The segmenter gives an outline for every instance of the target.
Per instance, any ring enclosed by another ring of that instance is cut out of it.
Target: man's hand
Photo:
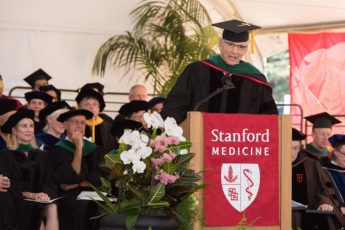
[[[79,187],[79,184],[60,184],[60,188],[66,191],[72,189]]]
[[[70,136],[71,141],[75,144],[76,148],[77,149],[81,150],[83,145],[83,136],[81,132],[77,130],[74,130],[72,133],[71,138]]]
[[[318,208],[317,210],[320,211],[331,211],[331,213],[334,209],[335,208],[331,205],[327,204],[321,204]]]
[[[8,177],[4,176],[1,173],[0,175],[0,192],[7,192],[10,187],[10,179]]]
[[[81,187],[91,187],[91,183],[85,180],[83,181],[79,184]]]

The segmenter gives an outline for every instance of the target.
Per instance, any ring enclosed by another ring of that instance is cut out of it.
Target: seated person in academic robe
[[[333,148],[334,148],[331,157],[331,162],[326,162],[322,164],[323,168],[325,169],[331,180],[336,191],[337,199],[341,208],[342,213],[345,215],[345,135],[343,134],[336,134],[329,138],[330,142]]]
[[[42,150],[42,148],[47,151],[51,148],[58,142],[66,138],[65,131],[65,127],[61,122],[57,121],[57,117],[61,114],[71,109],[71,107],[64,101],[59,101],[49,104],[45,109],[41,110],[39,116],[41,121],[42,121],[46,124],[42,132],[36,135],[36,140],[38,145]]]
[[[116,147],[118,147],[118,141],[120,137],[121,137],[126,126],[133,127],[137,127],[140,123],[143,128],[146,126],[146,123],[143,116],[145,112],[149,111],[148,102],[140,100],[135,100],[121,106],[119,110],[119,114],[118,118],[120,115],[122,119],[114,120],[112,127],[112,132],[116,137]],[[132,121],[134,122],[128,122],[130,121],[128,120]]]
[[[156,111],[154,112],[160,113],[162,111],[164,104],[165,98],[163,97],[156,97],[152,98],[152,99],[148,101],[148,106],[151,112],[152,112]]]
[[[46,85],[44,86],[40,86],[39,91],[45,92],[46,93],[52,97],[52,102],[62,101],[61,100],[61,91],[56,88],[55,86],[51,85]]]
[[[328,138],[332,135],[332,126],[342,122],[326,112],[321,113],[305,117],[305,119],[313,124],[312,131],[312,139],[313,139],[311,143],[307,144],[305,149],[303,149],[302,154],[313,159],[315,159],[321,162],[330,162],[331,148]]]
[[[45,86],[49,84],[48,82],[52,77],[42,69],[40,68],[25,78],[24,77],[24,81],[28,83],[31,87],[33,91],[39,91],[39,89],[41,86]]]
[[[300,203],[307,205],[309,209],[313,210],[334,212],[336,215],[329,215],[321,214],[317,216],[303,212],[299,213],[297,226],[302,229],[337,229],[345,223],[345,219],[341,215],[339,207],[336,205],[336,201],[329,195],[328,190],[323,179],[323,171],[320,163],[316,160],[312,159],[300,154],[301,141],[307,137],[303,133],[293,128],[292,137],[292,199]]]
[[[99,115],[103,110],[105,108],[105,104],[103,96],[92,89],[84,89],[77,95],[76,100],[80,109],[84,109],[89,111],[93,113],[93,117],[87,120],[86,125],[85,137],[91,137],[92,142],[96,143],[99,147],[101,147],[104,153],[108,152],[113,149],[115,145],[114,142],[114,138],[111,133],[111,129],[112,123],[107,120],[102,119]]]
[[[31,91],[26,93],[25,94],[25,98],[28,103],[27,104],[27,109],[33,110],[35,113],[34,121],[35,123],[35,132],[36,134],[41,132],[44,126],[44,121],[41,121],[39,117],[39,112],[52,102],[52,97],[49,95],[43,92],[39,91]]]
[[[67,135],[66,139],[60,141],[52,148],[48,152],[53,165],[53,175],[54,179],[59,186],[59,196],[64,196],[65,198],[60,200],[59,205],[60,230],[85,230],[92,226],[94,221],[89,218],[94,216],[98,206],[92,201],[87,201],[75,200],[80,192],[86,190],[92,190],[90,185],[99,186],[101,174],[99,166],[103,156],[99,147],[95,144],[84,138],[86,122],[93,117],[93,113],[87,110],[78,109],[76,110],[71,110],[61,114],[57,119],[64,124]]]
[[[104,85],[98,82],[93,82],[95,83],[88,83],[84,85],[77,91],[78,93],[86,89],[90,89],[95,90],[95,91],[103,96],[104,96]],[[99,111],[99,116],[104,120],[111,122],[113,121],[113,119],[102,111],[100,113]]]
[[[0,127],[2,127],[4,123],[8,120],[9,116],[16,112],[17,108],[17,104],[15,100],[7,99],[0,99]],[[0,131],[0,151],[6,148],[6,140],[8,135]]]
[[[249,42],[249,32],[261,27],[237,20],[231,20],[212,25],[224,29],[222,37],[219,42],[220,55],[214,55],[205,60],[195,62],[188,65],[176,82],[166,98],[163,109],[161,113],[163,118],[172,117],[180,124],[185,119],[188,111],[198,111],[214,113],[234,113],[257,114],[279,114],[274,100],[272,96],[272,89],[263,73],[262,73],[251,64],[242,60],[248,50]],[[215,92],[219,93],[210,98],[207,97]]]
[[[0,223],[1,229],[9,230],[10,229],[17,229],[16,219],[16,215],[14,207],[14,197],[21,198],[21,194],[18,191],[18,187],[16,190],[15,186],[11,185],[11,179],[7,176],[11,176],[12,180],[16,180],[19,181],[18,171],[17,173],[16,167],[8,167],[15,164],[14,159],[11,153],[4,154],[6,153],[0,151],[0,210]]]
[[[1,128],[2,132],[10,134],[9,140],[7,144],[7,149],[3,150],[0,154],[8,154],[8,156],[12,156],[12,160],[10,160],[7,167],[14,170],[18,174],[10,173],[7,177],[11,180],[11,184],[16,188],[15,194],[21,193],[21,197],[14,199],[14,204],[18,229],[37,229],[41,228],[54,229],[58,229],[57,205],[55,203],[45,204],[41,204],[38,202],[44,202],[56,197],[56,184],[53,182],[50,163],[47,153],[38,149],[35,141],[34,130],[34,111],[22,108],[10,116],[6,123]],[[36,202],[26,201],[22,198],[38,201]],[[46,222],[43,221],[44,215]]]

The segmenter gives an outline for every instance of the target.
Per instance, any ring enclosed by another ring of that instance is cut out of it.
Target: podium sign
[[[205,226],[237,226],[244,212],[249,222],[256,219],[255,226],[276,226],[280,224],[279,215],[279,138],[278,115],[272,115],[224,114],[217,114],[203,113],[204,141],[204,183],[209,184],[204,191],[204,202]]]

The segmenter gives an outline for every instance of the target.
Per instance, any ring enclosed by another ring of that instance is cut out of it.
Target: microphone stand
[[[224,85],[220,88],[218,88],[205,98],[196,104],[194,108],[194,111],[198,111],[197,110],[202,104],[207,102],[213,97],[222,92],[226,90],[233,89],[235,88],[235,86],[231,81],[231,74],[227,74],[222,77],[226,77],[226,80],[222,81],[224,82]],[[225,102],[226,104],[226,101]],[[223,108],[223,105],[222,106]]]

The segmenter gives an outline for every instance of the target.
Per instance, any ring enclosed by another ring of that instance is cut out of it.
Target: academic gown
[[[13,192],[15,196],[14,201],[14,205],[16,213],[16,221],[19,230],[25,229],[38,230],[43,217],[44,205],[35,202],[23,201],[24,197],[20,194],[23,192],[30,192],[35,193],[44,192],[48,194],[51,199],[56,198],[56,184],[53,182],[52,177],[50,163],[47,153],[37,149],[29,151],[27,157],[24,152],[5,149],[1,154],[7,154],[12,155],[11,165],[9,166],[16,171],[11,173],[10,177],[11,183],[17,190]]]
[[[318,161],[322,164],[328,162],[330,162],[331,151],[328,149],[326,149],[322,151],[318,150],[310,143],[311,144],[307,144],[305,149],[302,150],[300,154],[307,157]]]
[[[36,141],[38,145],[39,146],[41,147],[43,145],[44,150],[47,151],[51,148],[58,142],[61,140],[65,139],[66,135],[64,134],[62,134],[60,138],[56,138],[56,137],[50,134],[45,132],[42,132],[36,135]]]
[[[3,139],[1,135],[0,136],[0,151],[4,150],[7,146],[7,144],[5,140]]]
[[[170,116],[175,118],[178,123],[181,123],[186,117],[188,111],[198,111],[214,113],[219,113],[224,95],[220,94],[213,97],[207,102],[200,105],[199,108],[194,108],[197,104],[211,94],[215,90],[223,86],[222,79],[224,73],[209,66],[199,61],[197,61],[188,66],[177,80],[174,86],[169,93],[163,107],[161,114],[163,118]],[[235,85],[235,89],[226,90],[226,113],[264,114],[278,114],[277,108],[272,96],[271,88],[269,86],[264,75],[260,74],[244,77],[234,73],[231,82]],[[241,64],[255,70],[250,72],[260,72],[247,62],[241,62]]]
[[[333,162],[327,162],[322,165],[323,167],[326,171],[334,185],[338,201],[339,201],[339,205],[342,207],[345,207],[345,168],[342,167],[334,164]]]
[[[293,200],[303,204],[308,205],[308,209],[316,210],[321,204],[329,204],[333,206],[336,214],[336,216],[328,215],[316,215],[304,213],[301,213],[300,223],[298,224],[301,229],[337,229],[345,223],[345,219],[341,214],[336,201],[331,196],[325,183],[323,170],[319,162],[303,155],[299,154],[296,160],[292,164],[292,198]]]
[[[102,159],[102,154],[99,147],[92,143],[84,139],[83,154],[81,165],[81,170],[79,174],[76,173],[72,167],[71,163],[73,158],[75,147],[73,143],[67,140],[59,141],[54,147],[49,150],[49,155],[53,164],[53,177],[57,184],[65,184],[69,185],[78,184],[85,180],[96,186],[100,185],[101,170],[100,172],[99,164]],[[58,192],[60,196],[64,196],[64,198],[59,201],[59,214],[60,230],[81,230],[92,229],[96,222],[88,218],[95,216],[97,206],[95,202],[91,201],[81,201],[76,199],[80,192],[86,190],[90,190],[90,188],[80,187],[81,186],[65,191],[59,186]]]
[[[6,151],[8,152],[0,152],[0,172],[3,176],[7,176],[10,180],[11,185],[7,192],[0,192],[0,229],[8,230],[11,229],[17,229],[16,218],[16,213],[14,205],[14,199],[22,199],[20,184],[15,182],[20,182],[19,170],[16,166],[15,159],[12,154],[13,153]]]
[[[103,155],[110,151],[114,149],[116,145],[115,142],[115,137],[111,134],[112,122],[109,121],[109,117],[108,119],[103,119],[102,117],[103,121],[101,124],[95,126],[95,141],[96,145],[100,147],[102,152],[103,152]],[[86,126],[85,135],[88,138],[92,136],[92,127],[90,126]]]

